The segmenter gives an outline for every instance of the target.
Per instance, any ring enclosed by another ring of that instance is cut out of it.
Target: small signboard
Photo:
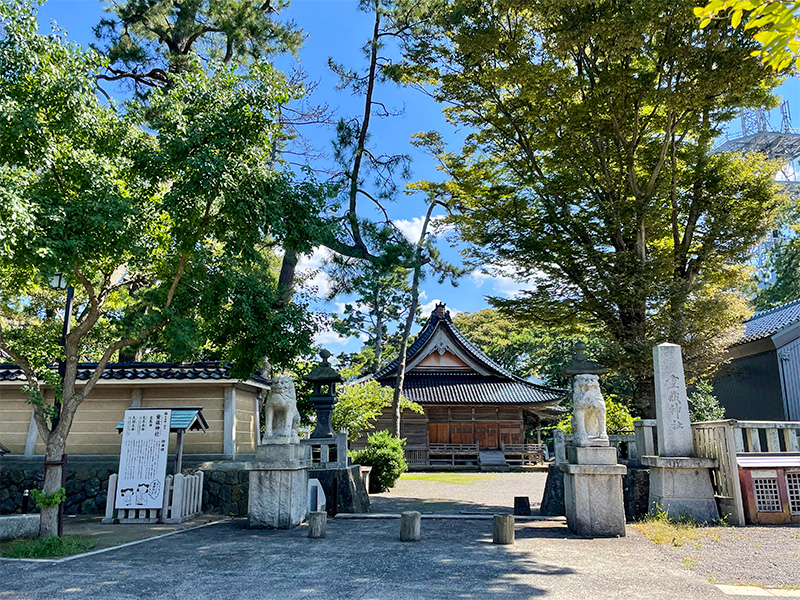
[[[126,410],[125,416],[115,505],[116,509],[162,509],[170,427],[171,409],[159,409],[145,410]]]

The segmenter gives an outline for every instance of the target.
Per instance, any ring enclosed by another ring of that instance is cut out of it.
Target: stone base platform
[[[334,516],[339,513],[369,513],[371,503],[363,481],[360,475],[360,468],[357,464],[345,468],[327,469],[311,469],[308,477],[318,479],[325,492],[327,503],[327,509],[329,516]]]
[[[249,486],[248,527],[262,528],[289,529],[297,526],[307,518],[309,510],[308,499],[308,470],[311,464],[310,448],[297,443],[287,443],[282,440],[265,440],[256,449],[255,461],[246,465],[249,475]]]
[[[665,511],[672,519],[689,518],[702,522],[710,522],[720,518],[708,469],[717,467],[717,461],[713,459],[688,457],[672,457],[642,456],[642,464],[650,468],[650,489],[649,496],[650,514],[654,513],[660,509]]]
[[[573,533],[585,537],[622,537],[626,536],[622,481],[622,477],[628,469],[623,465],[614,464],[608,465],[580,465],[565,463],[559,465],[564,474],[564,488],[565,508],[568,526]]]
[[[30,539],[35,538],[39,535],[40,514],[14,514],[8,515],[0,516],[0,541],[7,541],[17,539]]]

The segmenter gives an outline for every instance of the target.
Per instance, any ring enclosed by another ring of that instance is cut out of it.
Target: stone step
[[[496,469],[508,469],[509,467],[505,459],[503,452],[499,450],[481,450],[479,453],[479,462],[482,470],[487,468]]]

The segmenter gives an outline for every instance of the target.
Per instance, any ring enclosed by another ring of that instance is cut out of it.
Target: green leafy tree
[[[550,385],[559,386],[566,383],[560,372],[569,362],[574,352],[573,345],[578,338],[585,340],[589,338],[588,345],[593,356],[602,356],[602,347],[597,340],[592,339],[588,331],[577,329],[560,331],[553,328],[528,321],[515,320],[497,309],[489,308],[473,313],[460,313],[453,318],[454,324],[470,341],[474,343],[492,359],[516,375],[524,378],[535,377]]]
[[[294,93],[281,76],[266,65],[255,66],[245,81],[234,66],[174,75],[169,86],[153,90],[146,101],[119,107],[98,101],[94,78],[103,58],[66,41],[61,33],[37,34],[35,9],[25,1],[0,4],[0,123],[0,169],[3,240],[0,250],[0,347],[23,371],[47,461],[61,460],[76,410],[93,389],[109,360],[121,349],[145,343],[154,343],[177,360],[208,351],[236,361],[235,376],[249,376],[266,356],[274,365],[284,365],[309,347],[313,332],[303,306],[294,304],[275,309],[279,288],[263,241],[266,237],[308,251],[325,197],[316,185],[295,183],[289,174],[271,168],[269,159],[277,132],[276,109]],[[72,328],[60,349],[61,299],[46,283],[54,272],[62,272],[76,289]],[[42,493],[52,495],[60,488],[61,466],[47,467]],[[57,508],[42,508],[40,536],[56,534]],[[79,361],[97,361],[88,379],[76,385]],[[48,367],[58,357],[66,363],[63,382]]]
[[[408,43],[405,66],[396,70],[398,79],[431,87],[451,123],[471,130],[460,153],[448,153],[435,133],[420,138],[439,154],[449,181],[428,187],[448,198],[456,214],[451,220],[470,247],[473,262],[498,267],[533,283],[533,289],[513,299],[492,301],[516,317],[562,329],[583,325],[605,341],[609,366],[632,381],[640,415],[653,415],[651,345],[665,341],[680,343],[698,375],[715,367],[733,330],[748,316],[748,305],[739,290],[749,249],[765,233],[780,203],[773,181],[777,166],[756,155],[744,157],[710,152],[721,126],[741,108],[773,103],[770,91],[780,80],[750,56],[756,44],[745,34],[718,22],[699,32],[690,2],[597,1],[588,5],[551,0],[532,4],[507,1],[451,0],[433,18],[428,34]]]
[[[382,366],[384,342],[392,332],[392,326],[396,326],[407,311],[410,303],[410,288],[405,269],[394,267],[382,269],[368,262],[355,260],[336,254],[332,260],[331,279],[332,283],[329,300],[341,295],[355,296],[354,302],[345,304],[342,317],[336,317],[333,326],[334,330],[345,336],[349,336],[362,334],[367,336],[367,345],[372,348],[372,358],[368,372],[376,373]]]
[[[691,422],[711,421],[724,419],[725,415],[725,409],[720,405],[718,400],[713,393],[713,387],[711,383],[707,381],[698,381],[688,399]]]
[[[220,63],[229,66],[236,62],[248,66],[267,61],[278,54],[297,51],[304,38],[293,22],[280,20],[279,15],[289,4],[284,0],[257,2],[250,0],[230,0],[223,2],[204,0],[121,0],[107,3],[108,18],[103,19],[94,29],[108,62],[105,70],[97,75],[99,81],[128,81],[142,93],[170,85],[169,74],[195,70],[197,57],[205,62]]]
[[[761,43],[761,49],[753,51],[753,55],[760,58],[761,62],[775,70],[784,70],[791,67],[800,69],[800,3],[786,0],[712,0],[706,6],[694,8],[695,15],[701,19],[700,27],[708,27],[715,20],[730,18],[731,26],[740,27],[744,22],[743,29],[752,33],[753,39]]]
[[[375,428],[375,420],[388,408],[392,406],[393,389],[380,385],[376,380],[370,380],[362,383],[355,383],[344,386],[338,395],[338,401],[334,408],[332,419],[333,428],[337,431],[347,429],[349,441],[356,441],[366,432]],[[424,413],[421,406],[403,396],[401,400],[401,410],[410,410],[419,414]]]

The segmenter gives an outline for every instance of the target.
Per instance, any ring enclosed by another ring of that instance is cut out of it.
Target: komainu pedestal
[[[624,537],[626,533],[622,481],[622,477],[626,472],[626,466],[617,464],[616,447],[567,447],[569,463],[559,465],[564,474],[564,493],[567,524],[573,533],[586,537]]]
[[[308,470],[311,465],[310,448],[288,439],[273,438],[263,440],[261,445],[257,446],[255,461],[248,464],[249,476],[249,492],[248,525],[252,527],[283,529],[290,529],[297,526],[307,519],[309,510],[308,495]]]

